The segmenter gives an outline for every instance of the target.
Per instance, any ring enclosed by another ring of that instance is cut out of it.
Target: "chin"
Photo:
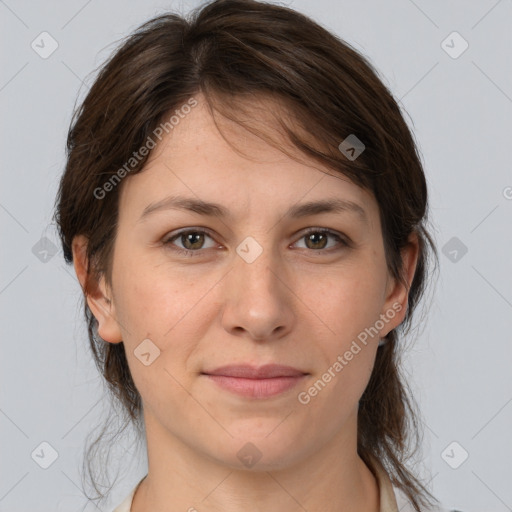
[[[304,440],[299,431],[294,434],[284,427],[284,421],[280,426],[281,418],[278,422],[275,418],[259,422],[258,427],[252,426],[238,429],[228,428],[228,430],[234,437],[227,442],[223,441],[218,448],[217,458],[233,469],[244,469],[252,471],[273,471],[285,469],[292,466],[301,457],[301,453],[297,451],[297,446],[303,446]]]

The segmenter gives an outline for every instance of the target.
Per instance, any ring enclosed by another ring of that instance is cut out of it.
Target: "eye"
[[[172,246],[172,250],[192,256],[195,256],[198,251],[203,248],[204,241],[205,237],[212,239],[208,232],[202,229],[189,229],[180,232],[164,240],[162,244]],[[175,240],[183,244],[183,247],[175,246]],[[215,246],[213,244],[210,248]]]
[[[162,243],[175,251],[190,256],[195,256],[200,255],[202,249],[207,249],[215,247],[215,242],[208,247],[204,247],[205,239],[208,238],[213,242],[213,238],[205,229],[195,228],[181,231],[165,239]],[[299,239],[299,241],[305,240],[305,248],[318,252],[331,252],[331,250],[338,250],[345,247],[350,247],[350,242],[335,232],[325,228],[309,228]],[[329,239],[335,242],[328,248]],[[336,245],[341,246],[336,249]],[[295,245],[299,242],[295,242]],[[181,246],[176,244],[182,244]]]
[[[299,240],[305,240],[306,249],[310,249],[314,251],[325,249],[328,244],[328,239],[330,238],[343,247],[349,247],[350,243],[335,232],[325,228],[311,228],[304,234],[303,234]],[[329,249],[332,249],[332,245]],[[334,245],[336,248],[336,243]]]

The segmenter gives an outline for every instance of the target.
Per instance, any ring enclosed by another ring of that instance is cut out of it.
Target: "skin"
[[[218,131],[200,95],[195,96],[200,103],[164,137],[141,173],[125,178],[121,190],[118,231],[113,258],[112,289],[101,279],[87,296],[88,304],[99,323],[98,334],[108,343],[124,342],[130,370],[143,401],[148,453],[148,476],[138,488],[131,510],[160,512],[196,510],[223,511],[379,511],[379,494],[376,479],[357,454],[357,405],[371,375],[379,340],[405,319],[408,289],[391,278],[387,269],[376,198],[341,175],[320,167],[293,149],[301,164],[225,118],[215,118],[224,135],[243,155],[233,149]],[[286,364],[309,373],[298,387],[267,399],[244,398],[221,389],[200,372],[231,363]],[[364,330],[396,305],[402,308],[307,405],[298,402],[298,393],[311,387]],[[181,210],[161,210],[138,220],[146,206],[172,193],[223,204],[233,217],[221,219]],[[367,224],[351,211],[323,213],[295,219],[284,218],[284,212],[294,204],[334,197],[353,201],[365,208]],[[86,281],[85,238],[77,235],[73,243],[75,270],[83,287]],[[236,247],[250,235],[264,250],[251,264],[237,254]],[[411,284],[418,256],[418,241],[413,238],[402,254],[408,280]],[[133,352],[148,337],[161,354],[146,367]],[[308,244],[306,228],[327,228],[351,240],[348,248],[331,236],[325,240],[320,236]],[[248,469],[236,454],[249,441],[262,453],[261,460]],[[162,244],[180,229],[202,227],[211,232],[188,243],[185,237],[174,238],[174,244]],[[252,111],[254,122],[269,122],[265,108]],[[192,257],[173,251],[172,247],[194,249],[198,255]]]

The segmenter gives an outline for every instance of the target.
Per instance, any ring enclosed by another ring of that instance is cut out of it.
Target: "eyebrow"
[[[217,203],[204,201],[199,199],[180,196],[168,196],[159,201],[149,204],[144,210],[138,221],[142,221],[154,212],[171,209],[181,209],[202,215],[221,218],[231,218],[232,216],[227,208]],[[299,218],[324,213],[335,213],[348,212],[356,214],[363,222],[368,223],[368,217],[365,209],[360,205],[352,201],[338,198],[331,198],[322,200],[307,202],[290,207],[284,216],[290,218]]]

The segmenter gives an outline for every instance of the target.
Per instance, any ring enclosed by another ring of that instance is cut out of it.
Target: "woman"
[[[66,261],[73,263],[84,292],[84,307],[93,357],[115,397],[136,427],[144,426],[149,471],[114,512],[189,510],[316,510],[356,511],[440,510],[425,485],[405,466],[412,437],[418,436],[418,422],[399,372],[399,350],[426,284],[436,248],[427,230],[427,186],[414,141],[394,99],[366,60],[345,43],[309,19],[290,9],[251,0],[216,0],[196,11],[188,21],[172,13],[150,20],[129,37],[104,66],[74,118],[68,137],[68,160],[57,197],[56,214]]]

